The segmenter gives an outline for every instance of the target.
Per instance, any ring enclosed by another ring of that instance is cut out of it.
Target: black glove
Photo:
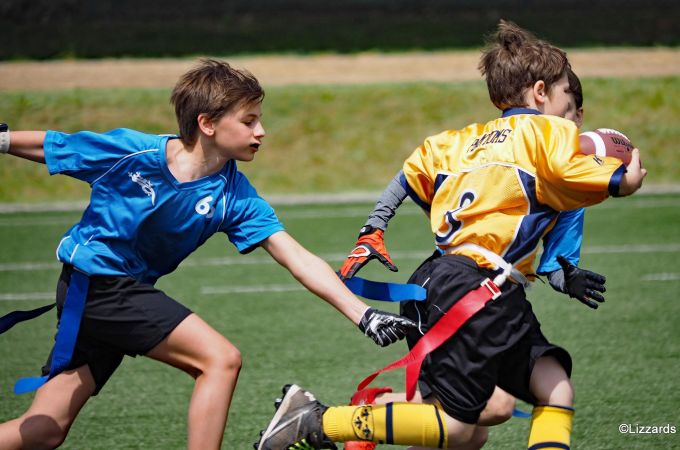
[[[372,308],[368,308],[362,317],[358,326],[363,333],[373,339],[376,344],[385,347],[404,338],[409,329],[417,327],[416,323],[404,317]]]
[[[554,283],[552,277],[550,277],[550,284],[556,289],[567,294],[571,297],[575,298],[591,308],[597,309],[599,305],[597,302],[605,302],[605,298],[600,294],[606,291],[605,285],[606,279],[603,275],[576,267],[565,258],[561,256],[557,256],[557,261],[562,268],[563,274],[563,283],[559,283],[559,276]]]

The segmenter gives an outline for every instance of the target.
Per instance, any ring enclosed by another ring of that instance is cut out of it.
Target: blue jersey
[[[191,253],[216,232],[223,231],[241,253],[248,253],[262,241],[283,228],[271,206],[260,197],[244,175],[238,171],[234,161],[229,161],[220,172],[194,181],[179,183],[168,169],[165,150],[168,140],[177,137],[152,135],[126,129],[117,129],[103,134],[84,132],[71,134],[49,131],[44,142],[45,158],[50,175],[60,173],[88,182],[92,190],[89,204],[80,221],[65,234],[57,249],[57,256],[60,261],[71,264],[88,275],[114,275],[129,276],[139,281],[152,284],[161,276],[171,272]]]
[[[554,226],[547,235],[543,238],[543,251],[537,271],[538,274],[545,274],[552,272],[561,268],[556,259],[560,255],[564,257],[572,264],[577,266],[580,258],[580,250],[583,234],[584,215],[585,211],[583,208],[559,213],[557,221]]]

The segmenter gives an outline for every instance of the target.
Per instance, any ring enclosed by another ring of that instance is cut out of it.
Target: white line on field
[[[306,290],[301,284],[272,284],[270,285],[216,286],[209,286],[201,289],[201,295],[207,295],[246,294],[269,293],[297,292]],[[52,300],[56,297],[54,292],[31,292],[29,293],[6,293],[0,294],[0,301],[19,301],[42,300]],[[641,277],[641,281],[676,281],[680,280],[680,273],[657,273],[655,274],[648,274]]]
[[[201,294],[208,295],[235,294],[257,293],[272,292],[281,292],[304,291],[307,289],[300,284],[288,284],[284,285],[280,284],[273,284],[271,285],[259,285],[235,286],[213,287],[205,287],[201,289]]]
[[[0,272],[17,271],[28,271],[47,270],[51,270],[59,267],[60,263],[56,261],[51,263],[43,262],[37,262],[15,263],[6,263],[0,264]]]
[[[284,206],[305,206],[315,211],[324,206],[362,203],[366,203],[367,207],[360,213],[360,208],[351,208],[350,211],[354,210],[349,217],[353,217],[357,214],[367,216],[380,194],[379,192],[342,192],[338,193],[289,195],[265,195],[264,198],[275,207]],[[641,208],[639,209],[666,207],[676,207],[680,205],[680,199],[674,198],[653,198],[654,195],[663,194],[680,194],[680,183],[671,185],[658,185],[644,186],[634,199],[626,200],[625,208]],[[82,212],[89,203],[86,201],[75,201],[73,202],[34,203],[0,203],[0,215],[19,213]],[[53,225],[65,223],[69,224],[73,221],[64,218],[58,219],[39,219],[21,218],[0,220],[0,226],[20,226],[36,224]],[[327,209],[307,216],[303,213],[294,212],[282,215],[287,218],[315,218],[332,217],[327,214],[331,211]],[[622,208],[621,203],[616,200],[610,200],[594,207],[601,209],[607,209]],[[415,214],[412,210],[409,214]]]
[[[38,300],[55,300],[55,292],[30,292],[28,293],[4,293],[0,294],[0,301],[15,301]]]
[[[680,253],[680,243],[670,243],[668,244],[647,244],[600,246],[591,246],[582,248],[582,254],[596,255],[601,254],[623,254],[628,253],[632,254],[649,253]],[[236,256],[234,257],[195,258],[184,261],[180,267],[187,268],[222,266],[236,266],[276,264],[270,256]],[[52,263],[44,262],[4,263],[0,264],[0,272],[51,270],[59,269],[60,263],[56,261]],[[394,260],[404,260],[423,259],[431,255],[435,248],[430,251],[396,251],[390,253]],[[343,262],[348,255],[343,253],[333,253],[331,254],[318,254],[322,259],[330,263]]]
[[[312,205],[308,208],[294,211],[287,211],[283,210],[278,212],[280,219],[285,223],[292,220],[311,219],[363,218],[367,217],[372,208],[368,204],[364,207],[328,208],[319,208]],[[6,218],[0,219],[0,227],[54,226],[69,226],[75,224],[78,219],[74,218],[57,217],[52,219],[40,217],[32,218],[22,217],[20,218]],[[424,215],[419,209],[413,208],[402,208],[399,212],[399,216],[405,216]],[[680,206],[680,199],[677,204]]]
[[[680,243],[671,243],[667,244],[637,244],[623,245],[601,246],[590,246],[582,248],[582,254],[608,254],[631,253],[671,253],[680,252]]]
[[[658,273],[654,274],[650,274],[644,275],[641,279],[644,281],[676,281],[680,280],[680,273]]]

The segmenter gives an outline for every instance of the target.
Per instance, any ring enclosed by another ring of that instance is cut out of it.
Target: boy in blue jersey
[[[599,274],[578,268],[583,226],[584,208],[560,213],[553,228],[543,239],[544,250],[537,270],[537,274],[547,276],[549,283],[555,290],[570,295],[593,309],[598,308],[598,302],[603,302],[605,277]],[[352,252],[346,259],[338,272],[342,280],[351,278],[370,261],[376,259],[391,271],[397,271],[384,243],[384,235],[389,223],[408,195],[399,182],[403,172],[401,170],[392,180],[380,196],[374,208],[360,232],[359,237]],[[481,414],[478,423],[482,427],[499,424],[508,420],[512,415],[515,404],[515,398],[497,386]],[[573,121],[580,129],[583,123],[583,99],[582,86],[578,77],[573,70],[568,69],[570,105],[565,113],[565,118]],[[391,388],[368,388],[353,395],[353,404],[385,404],[391,402],[405,401],[404,394],[398,393],[393,394]],[[460,450],[481,448],[486,441],[489,432],[484,428],[480,428],[475,435],[475,439]],[[376,443],[361,441],[345,442],[345,450],[371,450],[376,447]],[[438,257],[443,255],[438,249],[431,257]],[[419,395],[414,401],[422,401]]]
[[[27,391],[39,387],[30,408],[20,417],[0,425],[0,449],[55,448],[65,440],[68,430],[87,400],[98,393],[126,355],[144,355],[180,369],[196,379],[188,414],[188,449],[219,449],[241,363],[238,349],[198,316],[153,286],[158,278],[172,272],[180,262],[216,232],[223,232],[242,254],[261,246],[303,285],[337,309],[377,343],[384,346],[401,339],[413,324],[409,320],[368,307],[347,290],[325,262],[309,252],[287,234],[270,206],[263,200],[236,166],[236,161],[252,161],[266,135],[260,118],[264,92],[253,75],[216,60],[203,60],[200,65],[183,75],[171,93],[181,136],[157,136],[121,128],[103,134],[84,132],[69,134],[53,131],[8,131],[7,126],[0,127],[0,152],[46,164],[50,174],[63,173],[91,184],[91,200],[80,221],[65,234],[56,251],[64,265],[57,288],[57,304],[60,320],[55,344],[41,378],[27,381],[18,387]]]
[[[409,196],[429,213],[432,233],[444,255],[421,264],[409,282],[425,287],[427,298],[408,309],[406,315],[422,323],[422,333],[412,331],[407,338],[411,350],[407,356],[370,375],[359,386],[364,389],[379,372],[406,366],[407,400],[418,385],[425,403],[389,403],[385,405],[324,406],[295,384],[285,388],[285,395],[258,443],[258,450],[335,448],[331,442],[361,441],[431,448],[463,448],[474,439],[480,414],[497,385],[516,397],[534,405],[528,443],[529,449],[569,449],[573,414],[573,388],[570,381],[571,359],[567,351],[547,341],[525,295],[525,287],[533,272],[533,260],[539,244],[560,212],[593,205],[611,196],[629,196],[639,189],[647,172],[640,166],[638,149],[627,166],[614,158],[596,158],[580,153],[576,124],[564,118],[569,107],[568,61],[566,53],[509,22],[501,21],[478,65],[486,80],[491,102],[504,113],[501,118],[430,136],[404,161],[402,183]]]

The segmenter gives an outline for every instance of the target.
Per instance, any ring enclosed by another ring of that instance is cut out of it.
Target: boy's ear
[[[205,114],[199,114],[197,118],[198,127],[202,133],[208,136],[213,136],[215,131],[214,126],[214,121]]]
[[[543,80],[538,80],[540,81],[535,82],[532,88],[532,96],[537,106],[539,106],[544,104],[546,100],[547,96],[547,91],[545,83]]]

